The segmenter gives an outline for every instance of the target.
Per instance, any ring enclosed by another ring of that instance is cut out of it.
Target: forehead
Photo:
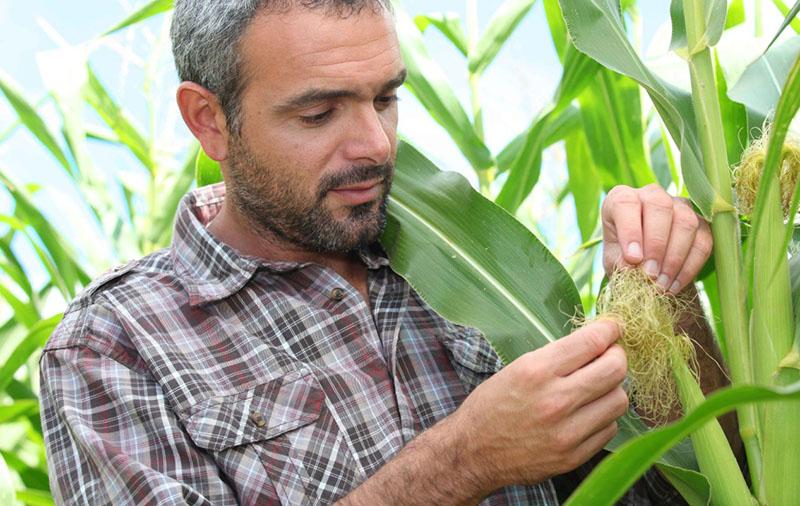
[[[376,12],[366,8],[360,13],[344,18],[328,14],[324,10],[295,7],[286,12],[268,12],[256,16],[243,35],[241,41],[242,68],[245,79],[251,83],[256,82],[269,87],[269,91],[276,94],[299,92],[298,86],[306,87],[310,86],[325,87],[330,85],[360,87],[378,86],[395,77],[403,65],[392,14],[387,11]]]

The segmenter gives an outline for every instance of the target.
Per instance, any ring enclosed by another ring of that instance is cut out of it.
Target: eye
[[[321,125],[327,121],[333,113],[333,109],[329,109],[324,112],[317,114],[309,116],[300,116],[300,120],[305,124],[311,126],[317,126]]]
[[[380,110],[384,110],[389,108],[390,106],[399,101],[399,97],[395,94],[390,95],[378,96],[375,100],[376,109]]]

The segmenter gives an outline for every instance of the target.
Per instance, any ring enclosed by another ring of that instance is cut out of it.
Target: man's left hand
[[[653,184],[637,190],[627,186],[617,186],[610,191],[603,205],[602,213],[604,245],[604,267],[608,275],[620,267],[642,266],[644,270],[661,288],[674,294],[679,293],[694,280],[710,256],[713,246],[712,234],[708,223],[694,212],[690,204],[684,199],[672,197],[657,184]]]

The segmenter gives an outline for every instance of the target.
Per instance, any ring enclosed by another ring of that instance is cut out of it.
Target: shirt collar
[[[225,196],[224,182],[194,190],[186,194],[181,201],[177,211],[171,250],[176,272],[188,293],[190,305],[195,306],[223,299],[237,292],[247,284],[257,270],[262,269],[276,273],[283,273],[305,268],[313,264],[283,261],[271,261],[243,255],[216,238],[206,229],[207,224],[220,212]],[[369,270],[376,270],[389,265],[389,261],[378,243],[357,253]]]

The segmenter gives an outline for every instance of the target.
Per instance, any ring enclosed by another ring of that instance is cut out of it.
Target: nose
[[[346,133],[348,140],[345,144],[345,157],[352,163],[356,165],[360,164],[379,165],[388,163],[392,153],[394,130],[386,118],[382,117],[372,106],[360,107],[354,115]]]

